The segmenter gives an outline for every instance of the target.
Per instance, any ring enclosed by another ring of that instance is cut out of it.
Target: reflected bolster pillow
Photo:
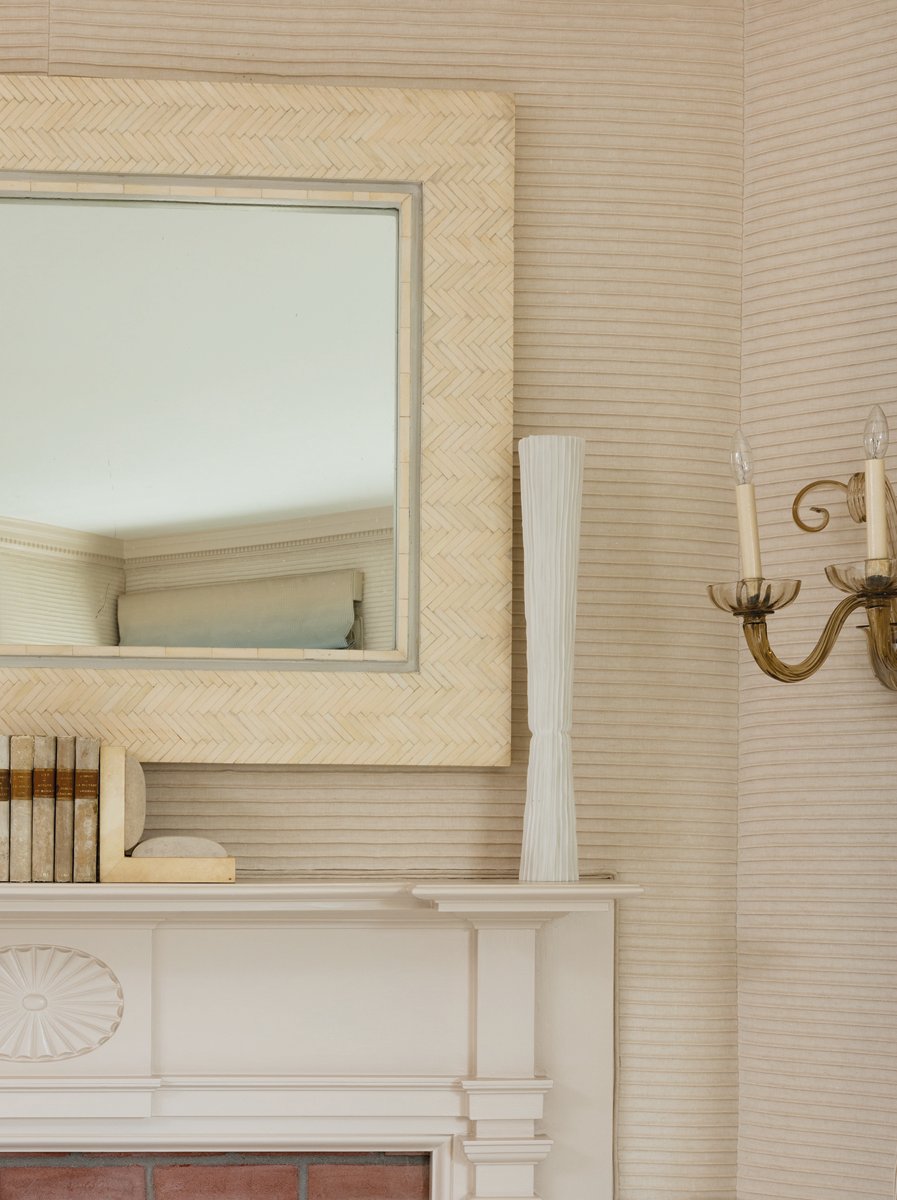
[[[352,569],[124,593],[118,598],[119,643],[124,646],[235,647],[333,649],[346,648],[355,618],[355,601],[361,599],[364,572]]]

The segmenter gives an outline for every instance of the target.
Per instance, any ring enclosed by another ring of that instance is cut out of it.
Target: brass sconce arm
[[[820,532],[828,526],[830,519],[830,513],[828,509],[819,505],[810,506],[810,511],[818,515],[819,519],[816,523],[810,524],[801,517],[800,512],[802,504],[807,495],[819,488],[842,490],[847,496],[849,509],[851,500],[851,484],[856,492],[855,480],[859,480],[860,486],[860,494],[862,498],[862,475],[855,475],[851,480],[850,484],[846,484],[841,481],[829,479],[816,480],[806,485],[797,493],[792,504],[792,518],[795,524],[804,532]],[[854,520],[864,520],[865,510],[861,508],[860,516]]]
[[[894,644],[893,612],[890,604],[867,605],[867,613],[869,624],[866,630],[870,657],[875,675],[883,685],[891,690],[897,690],[897,655]]]
[[[830,489],[839,490],[845,494],[846,506],[851,519],[856,523],[863,524],[866,518],[865,483],[863,472],[852,474],[847,483],[832,479],[818,479],[804,486],[793,499],[791,512],[794,523],[804,532],[817,533],[825,529],[831,520],[828,508],[818,505],[811,505],[809,511],[818,515],[818,520],[812,524],[801,516],[801,509],[804,501],[809,494],[818,489]],[[888,535],[891,546],[897,546],[897,499],[889,482],[886,482],[885,500]]]
[[[800,682],[814,674],[827,659],[848,617],[860,607],[865,607],[869,623],[867,630],[869,651],[875,673],[880,682],[891,690],[897,690],[897,650],[894,643],[893,609],[897,601],[897,559],[874,559],[851,563],[830,565],[825,569],[829,582],[847,594],[832,611],[816,644],[804,660],[796,664],[784,663],[770,647],[766,621],[768,616],[791,603],[801,590],[798,580],[743,579],[735,582],[710,585],[708,591],[712,602],[719,608],[741,618],[745,640],[754,660],[767,676],[784,683]]]
[[[827,659],[846,620],[865,601],[861,595],[846,596],[833,610],[814,648],[801,662],[792,665],[782,661],[771,648],[768,638],[765,614],[744,615],[743,630],[746,643],[755,661],[765,674],[781,682],[789,683],[803,681],[817,671]]]

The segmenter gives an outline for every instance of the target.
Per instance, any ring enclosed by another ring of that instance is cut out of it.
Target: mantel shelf
[[[27,920],[82,921],[86,917],[107,924],[147,921],[216,923],[291,921],[303,922],[359,920],[368,923],[394,923],[485,919],[539,923],[573,912],[605,910],[612,901],[640,895],[640,886],[609,881],[572,884],[534,884],[442,881],[352,882],[238,882],[234,884],[0,884],[0,916]]]

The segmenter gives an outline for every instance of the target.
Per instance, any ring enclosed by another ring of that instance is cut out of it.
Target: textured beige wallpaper
[[[647,898],[621,908],[620,1200],[729,1199],[734,1193],[734,828],[736,696],[734,624],[705,606],[699,583],[734,574],[731,502],[723,461],[738,402],[741,241],[741,3],[583,0],[378,0],[352,4],[53,1],[50,27],[45,3],[0,3],[0,50],[4,69],[84,73],[229,74],[371,84],[508,88],[518,94],[517,432],[582,432],[588,439],[576,707],[576,754],[583,870],[613,869],[650,887]],[[785,689],[742,665],[740,701],[740,1200],[889,1200],[897,1140],[897,1021],[894,700],[870,679],[859,633],[848,627],[831,662],[813,681]],[[859,436],[870,402],[882,401],[894,417],[896,8],[891,0],[747,0],[744,255],[744,411],[756,450],[767,573],[804,576],[805,594],[771,629],[780,653],[802,656],[834,601],[821,565],[862,555],[862,534],[837,507],[830,531],[813,538],[788,525],[787,510],[795,486],[820,474],[845,476],[859,465]],[[161,827],[214,825],[248,864],[282,869],[513,873],[518,853],[525,737],[522,626],[517,592],[517,763],[509,772],[371,772],[170,768],[153,773],[154,821]]]
[[[361,0],[355,3],[237,0],[51,0],[51,26],[41,25],[42,5],[0,4],[0,30],[7,68],[83,74],[228,74],[318,82],[508,89],[517,96],[516,432],[574,432],[588,438],[575,705],[575,744],[582,870],[611,871],[648,886],[648,895],[620,911],[619,1197],[623,1200],[722,1199],[734,1196],[736,1112],[734,934],[737,647],[735,624],[708,607],[702,584],[734,573],[733,513],[724,458],[739,396],[742,145],[742,14],[740,0]],[[214,828],[245,865],[282,870],[513,876],[519,854],[525,753],[525,690],[518,544],[515,765],[506,772],[164,768],[150,773],[154,828]]]
[[[739,1200],[893,1200],[897,1134],[897,803],[896,697],[879,686],[870,674],[859,617],[850,620],[829,663],[809,682],[788,687],[771,682],[744,664],[741,693],[739,932],[741,1115]],[[838,597],[821,576],[823,564],[865,557],[864,530],[848,520],[840,495],[833,493],[830,529],[813,536],[798,532],[788,515],[793,492],[819,476],[845,479],[862,464],[861,434],[871,404],[883,404],[897,433],[897,7],[892,1],[784,3],[748,1],[746,32],[746,158],[744,304],[744,415],[756,452],[766,575],[803,577],[805,590],[792,608],[771,621],[771,639],[783,657],[803,657]],[[897,475],[893,447],[890,478]]]

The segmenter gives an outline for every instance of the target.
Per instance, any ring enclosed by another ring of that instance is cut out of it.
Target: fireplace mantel
[[[214,885],[3,885],[0,1010],[0,1147],[5,1150],[291,1148],[430,1150],[433,1155],[433,1200],[609,1199],[612,1195],[613,907],[641,889],[609,881],[568,885],[429,881],[279,882]],[[95,1006],[85,1017],[73,995],[80,992]]]
[[[135,919],[208,924],[228,923],[237,918],[292,921],[365,919],[382,924],[413,919],[433,922],[450,915],[470,921],[478,916],[516,917],[535,926],[568,913],[605,910],[611,901],[641,894],[640,886],[609,881],[573,884],[534,884],[471,882],[382,882],[378,881],[298,882],[240,882],[233,884],[52,884],[4,884],[0,890],[0,915],[3,919],[42,920],[79,920],[98,916],[105,923],[126,923]]]

